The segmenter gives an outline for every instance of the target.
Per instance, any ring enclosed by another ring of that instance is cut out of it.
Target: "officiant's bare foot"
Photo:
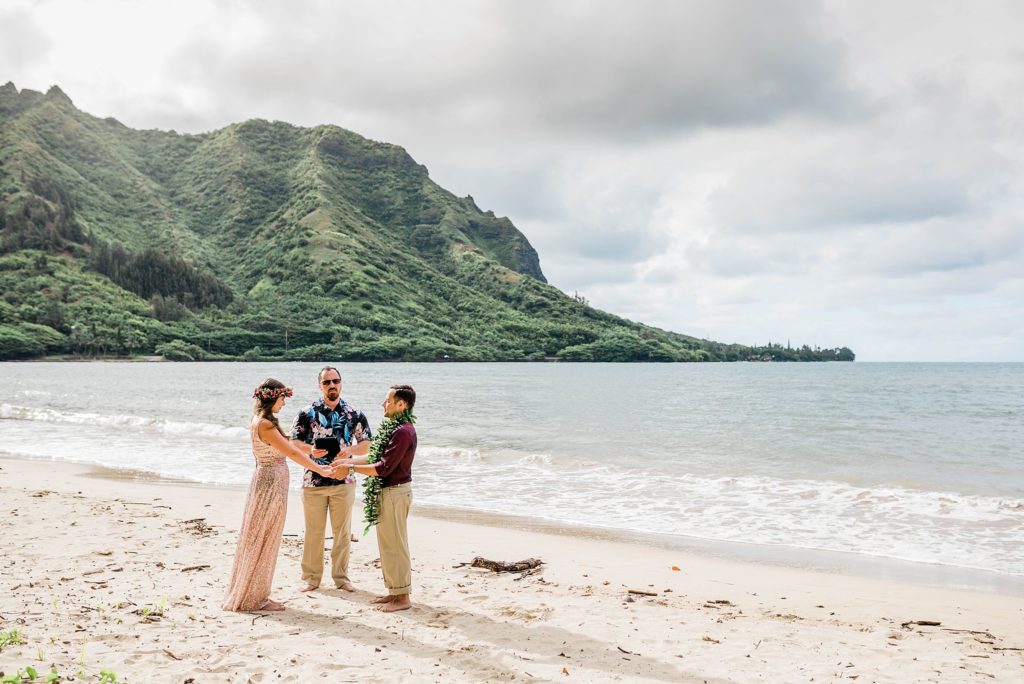
[[[266,611],[284,611],[286,607],[283,603],[270,599],[268,599],[267,603],[259,610]]]
[[[377,607],[378,611],[389,613],[405,610],[411,608],[411,604],[408,593],[392,597],[392,601],[383,604]]]
[[[349,582],[345,582],[337,586],[337,588],[343,590],[347,592],[355,592],[356,590],[355,586]]]
[[[301,592],[309,592],[314,590],[318,588],[318,587],[319,586],[310,584],[306,584],[298,590]]]
[[[396,596],[388,595],[382,595],[374,598],[371,602],[377,604],[388,604],[392,602],[396,599]]]

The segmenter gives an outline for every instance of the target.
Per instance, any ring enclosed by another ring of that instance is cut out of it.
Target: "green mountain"
[[[850,350],[755,348],[711,342],[634,323],[593,308],[545,283],[536,251],[512,223],[444,190],[399,146],[372,141],[336,126],[300,127],[255,119],[201,135],[131,129],[112,119],[100,119],[79,111],[57,86],[44,94],[5,84],[0,95],[0,359],[72,354],[93,356],[159,354],[171,359],[404,360],[526,360],[693,361],[762,358],[817,360],[853,359]]]

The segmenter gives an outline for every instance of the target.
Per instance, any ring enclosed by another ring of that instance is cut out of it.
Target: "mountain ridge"
[[[284,122],[252,119],[200,134],[135,129],[81,112],[57,85],[41,92],[0,85],[0,359],[59,354],[160,354],[171,359],[507,360],[690,361],[768,358],[812,360],[853,359],[849,349],[820,350],[728,345],[645,326],[593,308],[547,284],[536,250],[508,218],[480,209],[471,197],[459,198],[432,181],[427,170],[398,145],[373,141],[333,124],[303,128]]]

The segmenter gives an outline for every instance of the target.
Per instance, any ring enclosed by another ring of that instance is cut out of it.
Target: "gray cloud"
[[[18,71],[43,59],[49,51],[52,43],[50,38],[38,24],[29,11],[19,8],[5,9],[0,7],[0,82],[6,82],[3,73],[12,76]]]
[[[171,60],[178,77],[201,79],[223,95],[226,110],[233,100],[291,111],[306,121],[314,109],[393,116],[395,107],[434,126],[478,126],[557,131],[559,135],[599,135],[631,139],[699,126],[744,125],[767,122],[794,112],[843,117],[864,105],[842,80],[843,50],[840,42],[826,36],[824,15],[815,3],[789,1],[762,6],[736,1],[706,3],[643,0],[627,4],[519,2],[466,2],[447,5],[447,12],[410,2],[375,3],[374,12],[362,3],[295,3],[265,6],[254,22],[243,5],[226,5],[217,25],[185,42]],[[224,41],[224,32],[243,31],[245,39]]]
[[[850,225],[911,222],[984,212],[994,194],[1000,194],[1005,172],[1012,172],[1013,166],[990,140],[980,139],[974,132],[959,131],[950,139],[947,119],[933,115],[925,122],[898,109],[875,121],[866,121],[854,129],[828,128],[776,129],[761,136],[762,149],[748,153],[744,164],[733,167],[730,179],[709,199],[722,225],[741,233],[811,231],[830,231]]]
[[[861,270],[889,278],[903,278],[933,272],[945,272],[975,270],[1008,262],[1017,263],[1024,261],[1024,216],[995,216],[983,221],[973,221],[968,224],[953,220],[934,220],[897,228],[887,226],[875,233],[869,233],[869,239],[844,251],[848,262]],[[957,283],[957,289],[970,288],[967,283]],[[994,283],[986,281],[986,287],[991,287]]]
[[[781,188],[761,177],[748,179],[755,187],[731,187],[712,198],[726,224],[740,233],[832,230],[839,226],[865,224],[910,222],[957,215],[969,211],[972,206],[966,188],[955,179],[932,179],[895,174],[891,177],[872,176],[864,172],[843,176],[822,168],[823,173],[819,175],[809,172],[787,179],[807,184],[800,188]]]
[[[588,3],[562,7],[536,25],[534,14],[509,9],[506,25],[512,25],[503,75],[523,98],[541,103],[536,115],[565,129],[633,138],[697,126],[746,125],[765,122],[793,112],[837,115],[862,106],[841,80],[843,54],[840,44],[823,36],[821,13],[816,5],[802,1],[756,5],[740,2],[697,3],[665,2],[640,2],[606,6],[596,13]]]
[[[784,274],[795,275],[820,262],[821,257],[814,248],[798,240],[789,239],[773,241],[741,240],[715,240],[706,244],[691,244],[686,251],[686,262],[690,268],[725,278],[756,276],[762,274]]]

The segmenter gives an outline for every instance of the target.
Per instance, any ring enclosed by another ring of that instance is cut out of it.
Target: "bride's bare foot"
[[[318,588],[317,586],[311,584],[307,584],[300,588],[299,591],[302,592],[307,592],[312,591]]]
[[[383,596],[379,596],[374,598],[371,602],[377,604],[388,604],[394,601],[396,597],[389,595],[385,595]]]
[[[411,604],[408,593],[392,597],[392,601],[383,604],[377,607],[378,611],[389,613],[405,610],[411,608]]]
[[[283,603],[279,602],[269,599],[267,602],[260,610],[267,611],[285,611],[285,606]]]

